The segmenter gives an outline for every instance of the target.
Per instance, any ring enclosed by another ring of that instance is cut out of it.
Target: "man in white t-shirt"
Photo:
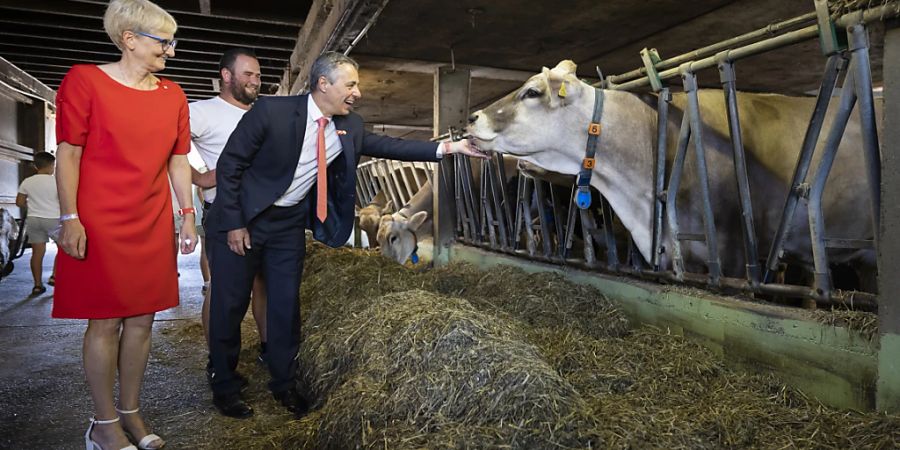
[[[202,173],[192,168],[192,181],[203,189],[204,206],[203,225],[206,230],[207,211],[215,199],[215,168],[220,155],[230,135],[244,114],[251,106],[258,96],[261,83],[260,65],[253,50],[242,48],[233,48],[224,52],[220,61],[221,88],[218,96],[190,104],[190,125],[193,144],[209,171]],[[265,285],[261,275],[257,274],[254,283],[252,297],[252,311],[260,334],[260,360],[263,361],[266,348],[266,294]],[[202,312],[202,321],[208,342],[209,328],[209,312],[210,290],[206,291]],[[201,242],[204,253],[207,248],[204,237]],[[214,375],[208,365],[208,375],[211,379]],[[210,265],[214,265],[215,261],[209,260]]]
[[[48,152],[41,152],[34,155],[33,164],[37,171],[35,175],[27,178],[20,184],[15,204],[21,208],[27,207],[26,224],[26,232],[28,240],[32,248],[32,255],[30,263],[34,284],[31,296],[42,295],[47,289],[43,286],[42,273],[42,265],[47,243],[51,236],[55,239],[54,231],[58,228],[60,211],[56,182],[54,175],[55,163],[55,157]],[[48,281],[51,286],[54,284],[55,262],[53,272]]]

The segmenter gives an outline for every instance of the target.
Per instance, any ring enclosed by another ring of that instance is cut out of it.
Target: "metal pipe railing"
[[[790,19],[784,21],[771,24],[766,27],[717,43],[661,61],[654,66],[658,70],[664,70],[670,68],[676,68],[686,62],[711,56],[728,49],[743,45],[761,38],[774,35],[786,30],[794,29],[799,26],[807,24],[816,20],[816,13],[810,13]],[[644,67],[621,74],[607,77],[608,82],[614,84],[621,83],[647,75],[647,71]]]
[[[817,37],[819,32],[819,25],[811,25],[788,33],[743,46],[723,51],[728,61],[735,61],[805,41]],[[847,28],[853,25],[873,22],[896,17],[900,15],[899,2],[893,2],[881,6],[845,14],[835,21],[836,25]],[[624,83],[618,84],[610,82],[604,83],[604,88],[615,90],[631,90],[650,85],[650,81],[647,75]],[[718,57],[714,55],[681,64],[689,64],[688,69],[692,72],[714,67],[718,64]],[[676,77],[680,75],[679,66],[658,72],[660,79],[667,79]],[[600,82],[594,85],[599,86]]]

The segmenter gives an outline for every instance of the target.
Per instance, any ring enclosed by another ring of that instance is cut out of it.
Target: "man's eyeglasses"
[[[177,39],[168,40],[151,34],[138,31],[135,31],[135,35],[136,34],[150,38],[158,42],[162,47],[163,52],[165,52],[170,48],[175,49],[177,45],[178,41]]]

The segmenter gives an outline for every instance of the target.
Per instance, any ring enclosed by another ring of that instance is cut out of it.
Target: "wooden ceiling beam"
[[[223,36],[212,36],[207,32],[188,31],[184,33],[179,33],[179,43],[183,46],[198,43],[215,44],[230,47],[238,46],[272,50],[290,51],[293,46],[293,41],[286,39],[277,39],[247,35],[239,35],[224,33],[217,33]],[[81,39],[87,35],[91,36],[92,40],[100,41],[109,39],[102,27],[98,28],[89,27],[81,27],[64,24],[30,22],[12,17],[0,16],[0,24],[5,24],[4,28],[10,31],[18,31],[28,33],[44,33],[57,36],[63,39],[68,39],[66,34],[73,31],[82,34]],[[247,36],[244,40],[239,39],[240,36]]]
[[[51,104],[55,103],[56,92],[23,69],[15,65],[9,61],[0,56],[0,79],[5,83],[32,94],[42,99]]]
[[[75,64],[80,62],[108,62],[117,61],[122,55],[117,52],[97,52],[75,49],[36,48],[23,45],[4,43],[0,42],[0,55],[13,59],[48,58],[71,61]],[[197,69],[218,72],[219,62],[210,60],[206,61],[195,60],[189,61],[182,58],[176,58],[169,61],[173,67],[191,67]],[[262,72],[267,75],[276,76],[283,70],[283,66],[279,67],[267,65],[261,65]]]
[[[47,20],[79,22],[83,28],[103,29],[102,20],[105,7],[81,4],[66,0],[4,0],[0,5],[0,11],[5,15],[28,21],[40,18]],[[195,31],[220,32],[293,40],[297,34],[300,23],[289,25],[260,24],[246,21],[241,17],[223,18],[213,18],[208,16],[182,17],[174,16],[179,25],[179,34],[187,30]]]
[[[314,0],[299,35],[290,59],[290,66],[285,72],[279,92],[297,94],[306,88],[311,67],[316,58],[325,51],[345,51],[349,43],[364,30],[386,5],[389,0]]]
[[[81,49],[106,50],[112,54],[120,54],[119,50],[103,35],[104,39],[81,39],[74,37],[67,37],[63,43],[57,38],[46,35],[35,34],[28,32],[15,31],[8,29],[0,28],[0,37],[8,37],[7,42],[16,42],[10,45],[39,45],[51,48],[70,49],[77,52]],[[184,47],[193,43],[187,42],[177,48],[176,59],[180,55],[186,55],[190,58],[200,58],[196,55],[204,55],[217,61],[223,51],[230,47],[223,46],[219,49],[196,48]],[[290,55],[288,50],[277,50],[255,49],[258,57],[261,61],[266,60],[272,61],[268,65],[278,66],[286,65]]]
[[[237,19],[260,24],[290,26],[296,26],[297,24],[290,21],[286,21],[281,18],[275,18],[267,16],[255,15],[251,13],[244,14],[239,17],[235,16],[215,14],[204,15],[198,11],[191,10],[183,8],[185,3],[188,3],[181,0],[164,1],[166,0],[157,0],[156,3],[174,16],[183,15],[187,16],[210,17],[221,19],[233,20]],[[79,3],[93,5],[98,5],[105,9],[109,0],[68,0],[72,3]],[[303,20],[298,17],[298,21]]]

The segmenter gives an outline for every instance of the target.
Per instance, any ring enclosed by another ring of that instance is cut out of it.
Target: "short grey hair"
[[[334,83],[336,80],[334,73],[338,66],[345,64],[352,65],[357,71],[359,67],[357,62],[351,58],[339,52],[332,51],[328,51],[319,56],[315,61],[310,69],[309,90],[313,91],[317,85],[318,81],[321,76],[325,76],[330,83]]]
[[[104,15],[104,28],[114,44],[121,50],[123,50],[122,34],[126,31],[139,31],[147,33],[175,33],[177,29],[177,23],[171,15],[160,7],[148,0],[111,0]]]

